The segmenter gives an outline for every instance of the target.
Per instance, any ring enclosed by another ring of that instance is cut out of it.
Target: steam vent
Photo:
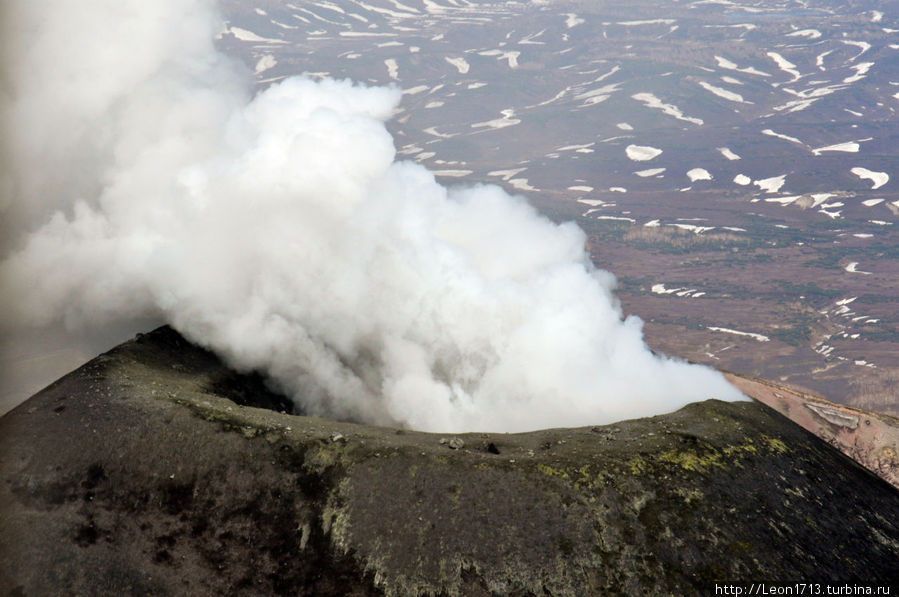
[[[889,582],[899,578],[899,494],[895,488],[770,408],[755,402],[701,401],[668,415],[602,426],[511,434],[431,434],[357,425],[280,413],[291,404],[266,390],[257,377],[234,374],[210,353],[191,345],[169,328],[161,328],[111,350],[64,377],[0,419],[0,595],[494,595],[707,594],[716,581],[783,580]]]

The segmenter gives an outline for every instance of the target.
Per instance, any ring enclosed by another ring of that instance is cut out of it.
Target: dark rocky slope
[[[889,581],[899,577],[899,492],[807,432],[759,403],[702,402],[668,415],[598,427],[517,434],[463,434],[458,438],[307,418],[238,404],[233,399],[278,409],[289,406],[254,379],[235,375],[213,357],[165,327],[106,353],[42,391],[0,421],[0,595],[492,595],[686,594],[707,593],[715,580]]]

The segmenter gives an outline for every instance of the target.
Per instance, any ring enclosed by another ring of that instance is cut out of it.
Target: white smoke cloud
[[[669,411],[691,401],[713,397],[736,399],[742,397],[715,371],[653,355],[643,344],[640,319],[621,315],[611,274],[593,268],[584,249],[585,235],[573,224],[556,225],[496,186],[445,189],[421,165],[395,161],[393,141],[383,124],[401,100],[400,90],[294,77],[253,95],[249,71],[214,50],[212,38],[220,23],[210,0],[94,0],[90,2],[21,0],[5,23],[8,60],[3,74],[12,91],[2,99],[8,173],[2,181],[4,218],[15,225],[4,246],[0,323],[9,331],[23,325],[97,328],[140,318],[159,318],[242,369],[261,369],[312,414],[443,431],[486,429],[504,431],[593,424]]]

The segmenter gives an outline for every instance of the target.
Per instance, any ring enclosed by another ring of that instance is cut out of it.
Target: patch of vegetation
[[[849,259],[862,260],[882,260],[899,259],[899,245],[877,243],[862,247],[853,247],[837,245],[831,245],[815,248],[815,253],[819,256],[803,263],[804,266],[819,267],[834,269],[842,268],[841,262]]]
[[[877,245],[871,248],[872,252],[876,250],[878,254],[877,257],[879,258],[894,259],[899,259],[899,245]]]
[[[650,320],[654,323],[668,325],[673,325],[682,327],[686,329],[695,330],[704,330],[706,327],[704,323],[699,319],[682,316],[671,318],[656,316]]]
[[[845,251],[841,251],[824,249],[820,249],[818,252],[820,256],[810,260],[805,261],[802,265],[805,267],[818,267],[828,269],[841,269],[840,262],[847,255]]]
[[[891,303],[895,303],[899,302],[899,295],[893,294],[886,294],[864,293],[858,296],[859,303],[868,304]]]
[[[797,283],[787,280],[773,280],[772,283],[778,287],[781,292],[797,297],[832,299],[840,295],[840,291],[833,289],[824,289],[814,282],[802,283]]]
[[[796,347],[808,344],[816,332],[820,333],[826,326],[823,322],[824,318],[814,309],[801,303],[784,303],[785,309],[780,310],[785,320],[777,326],[765,332],[771,338]],[[801,292],[807,292],[806,285],[793,285],[803,287]],[[830,296],[830,291],[824,291],[824,296]],[[783,303],[782,299],[768,296],[772,298]],[[803,295],[808,297],[811,293]],[[793,292],[799,291],[793,288]]]
[[[699,234],[669,226],[665,226],[649,228],[640,226],[626,229],[621,239],[633,248],[654,251],[667,254],[684,254],[696,251],[711,251],[715,252],[730,251],[734,249],[744,250],[759,246],[757,239],[730,232],[719,233],[707,232],[703,234]]]
[[[631,224],[624,222],[612,220],[597,220],[593,218],[579,218],[577,221],[578,226],[586,232],[591,241],[605,241],[609,240],[621,242]]]
[[[648,288],[653,284],[654,280],[652,276],[646,276],[638,277],[621,275],[617,277],[619,285],[619,289],[630,292],[638,292],[642,288]]]
[[[769,330],[766,334],[771,338],[792,346],[798,347],[806,343],[810,340],[812,331],[810,326],[806,325],[796,325]]]
[[[866,340],[876,342],[895,343],[899,342],[899,330],[888,327],[879,327],[875,330],[868,331],[867,328],[862,335]]]
[[[699,289],[706,292],[706,297],[711,298],[733,298],[743,300],[755,297],[755,294],[745,287],[723,279],[711,279],[705,281],[700,285],[695,286]]]

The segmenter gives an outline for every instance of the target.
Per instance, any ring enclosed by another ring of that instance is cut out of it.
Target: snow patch
[[[653,94],[648,92],[641,92],[630,96],[635,100],[644,103],[648,108],[661,110],[664,113],[677,119],[692,123],[698,125],[703,125],[704,121],[698,118],[685,116],[681,110],[674,105],[665,103]]]
[[[471,128],[479,128],[486,127],[495,129],[499,129],[519,124],[521,120],[514,117],[515,113],[514,109],[505,109],[501,111],[502,117],[494,120],[471,124]]]
[[[813,152],[815,155],[819,155],[823,152],[841,152],[858,153],[860,146],[858,142],[845,142],[814,149]]]
[[[737,64],[721,56],[713,56],[718,63],[718,67],[757,76],[771,77],[770,74],[756,69],[753,67],[740,68]]]
[[[765,129],[760,132],[765,135],[785,140],[801,145],[805,146],[805,144],[797,138],[776,132],[771,129]]]
[[[456,170],[449,169],[447,170],[432,170],[432,173],[436,176],[453,177],[458,178],[468,176],[474,172],[471,170],[466,170],[462,169]]]
[[[525,168],[518,168],[516,169],[497,170],[488,172],[488,176],[498,176],[503,178],[503,180],[508,181],[513,177],[527,169]]]
[[[519,66],[517,60],[521,53],[517,51],[504,51],[496,49],[482,51],[477,53],[482,56],[496,56],[498,61],[504,59],[508,61],[508,66],[513,69],[517,68]]]
[[[782,197],[766,198],[764,202],[774,203],[778,203],[785,206],[793,203],[797,201],[801,196],[788,196],[786,197]]]
[[[712,180],[713,177],[711,175],[706,169],[697,167],[692,169],[687,172],[687,175],[691,182],[695,182],[701,180]]]
[[[398,66],[396,60],[391,58],[384,60],[384,64],[385,64],[388,70],[388,75],[390,79],[397,80],[398,78]]]
[[[820,38],[822,34],[819,30],[815,29],[802,29],[785,35],[788,37],[804,37],[810,39],[816,39]]]
[[[740,94],[710,84],[704,81],[700,81],[699,85],[708,91],[721,98],[737,103],[745,103],[749,104],[753,102],[745,101]]]
[[[601,220],[624,221],[631,223],[636,223],[636,220],[632,218],[620,216],[597,216],[596,219]]]
[[[265,54],[258,60],[254,68],[254,73],[258,75],[263,72],[272,68],[277,65],[277,61],[273,55],[269,54]]]
[[[871,44],[865,41],[841,40],[842,44],[851,45],[860,48],[859,52],[856,56],[851,59],[854,60],[866,52],[871,49]]]
[[[748,337],[756,340],[760,342],[766,342],[770,341],[770,338],[761,334],[740,331],[727,328],[710,326],[706,328],[711,331],[721,332],[726,333]]]
[[[634,161],[648,161],[653,159],[662,153],[663,153],[663,150],[649,146],[639,146],[633,144],[626,147],[625,151],[628,158]]]
[[[657,24],[668,25],[676,23],[676,19],[666,19],[660,18],[658,19],[641,20],[623,21],[617,22],[616,24],[624,26],[635,26],[650,25]]]
[[[569,29],[581,24],[585,23],[585,20],[574,13],[568,13],[564,14],[566,18],[565,26]]]
[[[850,66],[856,71],[856,74],[843,79],[843,84],[848,84],[856,82],[865,78],[870,69],[876,63],[870,62],[866,62]]]
[[[827,201],[830,197],[834,196],[834,193],[817,193],[811,195],[813,202],[812,208],[817,207]]]
[[[863,271],[856,269],[859,264],[858,262],[851,262],[844,268],[846,272],[852,273],[856,273],[866,275],[871,275],[871,272]]]
[[[605,206],[610,204],[602,200],[598,199],[578,199],[577,202],[594,207],[600,207]]]
[[[740,160],[741,157],[726,147],[720,147],[716,149],[727,159],[730,160]]]
[[[862,167],[853,167],[850,172],[864,180],[870,180],[873,184],[871,188],[872,190],[877,189],[885,185],[889,180],[889,175],[884,172],[880,172],[872,171]]]
[[[508,179],[509,184],[516,189],[526,191],[538,191],[540,190],[532,186],[528,183],[528,179],[524,178],[514,178],[509,180]]]
[[[437,131],[436,127],[430,127],[422,130],[424,132],[430,135],[446,139],[458,136],[459,133],[442,133]]]
[[[792,82],[799,79],[801,75],[797,69],[796,71],[796,65],[790,62],[777,52],[769,51],[766,55],[773,60],[781,70],[793,76]]]
[[[445,61],[451,65],[457,68],[460,74],[466,74],[470,71],[470,66],[468,62],[462,57],[444,57]]]
[[[688,231],[698,235],[703,233],[714,229],[714,227],[702,226],[698,226],[689,224],[677,223],[669,224],[669,226],[677,227],[677,228]]]
[[[784,174],[779,176],[753,181],[753,184],[757,186],[761,189],[769,193],[774,193],[778,192],[785,182],[786,175]]]
[[[262,37],[248,30],[231,26],[226,30],[239,40],[243,41],[260,43],[283,44],[287,43],[286,41],[278,39],[268,38]]]
[[[593,150],[589,149],[596,143],[591,141],[591,143],[583,144],[569,145],[557,148],[555,151],[575,151],[585,153],[592,153]]]
[[[588,106],[603,102],[609,98],[611,94],[619,90],[620,83],[615,83],[575,95],[575,99],[584,100],[582,106]]]

